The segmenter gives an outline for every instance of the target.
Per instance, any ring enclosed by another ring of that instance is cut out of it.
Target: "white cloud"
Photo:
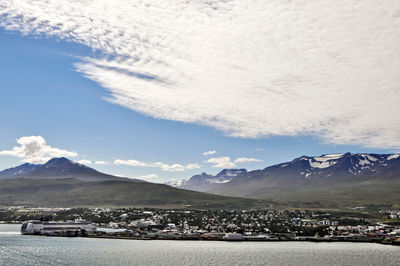
[[[85,165],[89,165],[93,163],[92,162],[91,160],[81,159],[83,160],[79,160],[78,163]]]
[[[217,152],[214,150],[209,150],[211,151],[204,152],[203,155],[205,156],[212,155],[213,155]]]
[[[118,159],[114,161],[114,164],[119,165],[137,166],[139,166],[143,167],[148,165],[144,163],[136,160],[122,160]]]
[[[125,165],[139,167],[148,167],[159,168],[164,171],[168,171],[173,172],[183,171],[186,169],[193,169],[201,167],[197,164],[188,164],[186,167],[180,164],[174,164],[170,165],[162,162],[148,163],[143,162],[136,160],[131,159],[129,160],[124,160],[118,159],[114,161],[114,164],[119,165]]]
[[[110,163],[110,162],[102,160],[95,161],[95,164],[98,165],[109,165]]]
[[[241,0],[191,1],[161,0],[127,1],[41,0],[34,1],[28,0],[12,1],[0,0],[0,25],[9,30],[18,30],[24,33],[44,34],[80,43],[101,51],[104,57],[86,58],[75,66],[83,75],[97,82],[110,91],[109,101],[158,118],[202,124],[222,130],[231,136],[253,138],[275,135],[291,136],[302,135],[318,136],[328,143],[357,145],[380,148],[400,148],[400,78],[398,74],[400,70],[400,1],[360,0],[336,1],[245,1]]]
[[[179,164],[174,164],[170,165],[162,163],[157,163],[153,164],[157,167],[159,167],[164,171],[168,171],[172,172],[183,171],[185,170],[185,167],[183,165]]]
[[[242,158],[238,158],[233,162],[237,163],[241,163],[256,162],[262,162],[262,160],[256,158],[252,158],[240,157]]]
[[[263,151],[265,149],[261,148],[256,148],[256,151]]]
[[[154,179],[160,177],[156,174],[149,174],[147,175],[142,175],[137,177],[137,178],[146,180],[149,179]]]
[[[196,163],[191,163],[193,164],[188,164],[187,163],[186,168],[190,170],[195,169],[199,169],[200,167],[200,165]]]
[[[209,163],[213,164],[212,167],[217,168],[231,168],[236,167],[236,164],[231,161],[230,157],[214,157],[205,161],[205,163]]]
[[[6,155],[21,158],[23,162],[34,163],[44,163],[52,158],[57,157],[75,157],[79,155],[75,152],[73,152],[62,149],[52,147],[46,143],[46,140],[41,136],[25,136],[17,139],[18,146],[13,147],[11,150],[6,150],[0,151],[0,155]]]

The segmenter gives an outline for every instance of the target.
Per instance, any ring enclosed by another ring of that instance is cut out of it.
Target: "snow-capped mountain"
[[[369,175],[375,173],[387,172],[386,175],[390,174],[390,170],[394,167],[399,167],[400,159],[400,154],[356,154],[347,153],[343,154],[328,154],[315,157],[302,156],[290,162],[278,165],[279,167],[284,168],[289,167],[289,169],[296,169],[303,168],[298,174],[306,179],[311,179],[316,177],[327,178],[331,176],[348,175],[358,176],[367,174]],[[267,167],[264,171],[268,171]]]
[[[204,172],[202,174],[193,176],[188,180],[174,180],[165,184],[179,188],[194,190],[199,191],[207,191],[211,189],[217,185],[227,183],[233,179],[239,176],[245,175],[248,171],[245,169],[225,169],[214,176],[208,174]]]
[[[291,161],[271,166],[261,170],[250,171],[246,174],[233,179],[228,183],[212,188],[206,192],[227,195],[232,195],[245,197],[262,198],[267,198],[273,195],[280,197],[280,192],[285,191],[292,191],[289,193],[295,193],[312,189],[309,193],[309,197],[321,190],[330,192],[332,187],[341,187],[341,189],[356,189],[366,186],[366,189],[370,189],[369,184],[381,182],[374,189],[383,189],[387,187],[390,182],[400,183],[400,154],[357,154],[346,153],[342,154],[329,154],[318,156],[302,156]]]
[[[274,165],[261,170],[247,171],[243,169],[225,169],[215,176],[204,174],[194,176],[187,180],[181,182],[178,187],[215,194],[271,200],[271,202],[280,202],[286,205],[289,201],[291,206],[337,206],[341,204],[345,204],[370,202],[384,204],[391,202],[400,204],[400,158],[400,154],[371,154],[363,153],[357,154],[346,153],[342,154],[327,154],[319,156],[302,156],[291,161]]]

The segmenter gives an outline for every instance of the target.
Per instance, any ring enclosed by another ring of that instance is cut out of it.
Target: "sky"
[[[202,172],[215,174],[224,168],[260,169],[304,155],[316,155],[347,152],[400,153],[400,2],[371,0],[327,1],[258,1],[230,0],[174,1],[164,0],[122,1],[0,0],[0,170],[26,162],[43,163],[50,158],[63,156],[107,173],[158,182],[186,178]]]

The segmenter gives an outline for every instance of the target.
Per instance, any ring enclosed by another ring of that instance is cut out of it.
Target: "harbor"
[[[26,219],[28,213],[30,217],[42,216],[36,220],[23,221],[19,231],[24,235],[34,235],[66,237],[74,237],[137,240],[174,240],[248,242],[287,242],[291,241],[302,242],[327,242],[376,243],[392,245],[400,245],[400,227],[397,223],[398,211],[380,211],[374,216],[359,212],[337,213],[332,211],[316,210],[289,210],[281,211],[277,210],[223,211],[216,211],[148,209],[118,208],[114,209],[101,208],[89,209],[60,209],[42,208],[35,209],[23,208],[11,210],[9,218]],[[20,223],[14,220],[9,222]]]

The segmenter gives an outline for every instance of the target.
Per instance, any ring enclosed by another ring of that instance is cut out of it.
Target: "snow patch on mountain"
[[[229,182],[233,179],[225,179],[211,178],[207,178],[206,180],[207,182],[212,184],[225,183]]]
[[[396,159],[400,157],[400,154],[394,154],[389,156],[388,155],[387,160],[389,160]]]
[[[182,187],[186,185],[188,181],[183,179],[173,179],[175,180],[171,180],[165,184],[167,184],[167,185],[175,187]]]
[[[331,160],[339,159],[339,158],[343,157],[344,154],[342,153],[340,154],[326,154],[319,157],[313,157],[314,159],[315,160],[323,162]]]
[[[308,160],[310,164],[311,167],[314,168],[319,168],[321,169],[331,167],[329,166],[333,165],[337,163],[338,162],[333,160],[319,161],[314,161],[313,159],[309,159],[311,160]]]
[[[337,160],[341,158],[345,155],[343,154],[327,154],[317,157],[312,157],[308,159],[309,163],[312,168],[317,168],[322,169],[327,168],[337,163],[339,161]]]
[[[359,164],[363,166],[366,165],[371,164],[371,163],[367,158],[363,157],[362,159],[359,159]]]
[[[366,158],[370,161],[377,161],[378,159],[372,156],[373,155],[365,154],[359,154],[362,156],[365,158]]]

